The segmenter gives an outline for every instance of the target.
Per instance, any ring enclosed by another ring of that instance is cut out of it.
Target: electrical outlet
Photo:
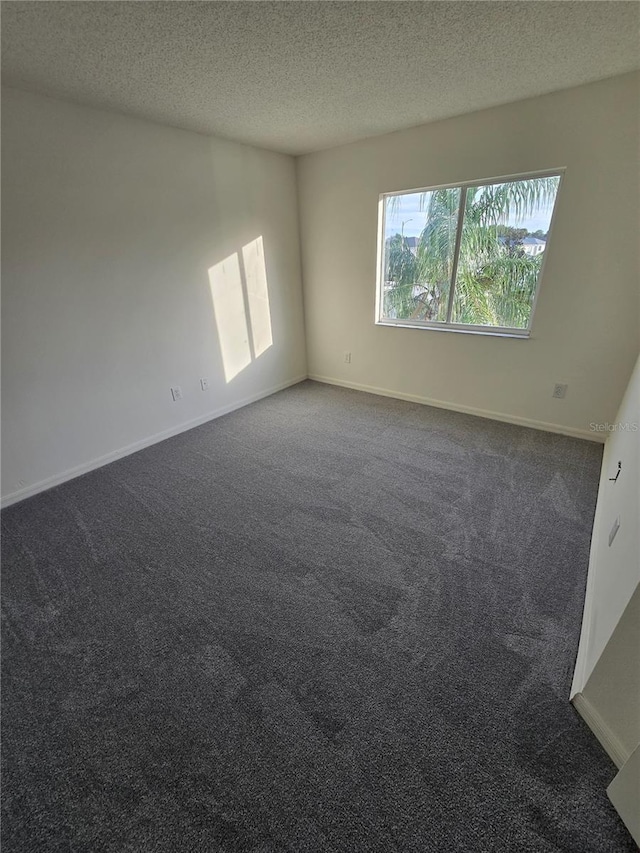
[[[175,402],[183,398],[182,390],[180,386],[172,386],[171,391],[172,397]]]
[[[347,363],[351,363],[351,352],[345,352],[344,355],[344,362]]]
[[[565,398],[568,386],[567,384],[555,384],[552,396],[555,398],[561,399]]]
[[[208,378],[200,378],[200,383],[202,391],[205,391],[209,389],[209,382]]]

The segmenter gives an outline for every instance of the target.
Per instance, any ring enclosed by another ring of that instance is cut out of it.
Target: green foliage
[[[510,254],[514,255],[522,256],[524,252],[522,245],[524,238],[530,233],[525,229],[518,229],[510,226],[498,225],[497,230],[498,237],[502,244],[507,249]]]
[[[387,240],[385,258],[386,262],[385,277],[387,282],[393,283],[393,287],[388,290],[385,295],[385,313],[390,316],[406,319],[412,315],[414,308],[414,300],[413,291],[416,278],[416,263],[415,258],[402,235],[397,234]]]
[[[505,220],[516,221],[534,214],[554,200],[559,179],[552,177],[467,188],[451,321],[463,324],[527,328],[543,255],[528,256],[521,245],[528,231],[505,225]],[[459,215],[460,189],[450,188],[423,193],[421,201],[427,211],[427,224],[418,239],[415,255],[409,247],[406,238],[399,234],[387,240],[384,307],[386,316],[402,319],[446,321],[456,235]]]

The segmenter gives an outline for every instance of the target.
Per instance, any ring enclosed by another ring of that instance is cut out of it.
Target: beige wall
[[[613,419],[638,352],[638,115],[639,75],[632,74],[304,156],[298,160],[298,168],[308,362],[311,376],[443,404],[460,410],[486,412],[517,422],[551,425],[554,429],[593,438],[604,437],[590,431],[590,423]],[[378,195],[385,192],[556,168],[567,167],[531,338],[523,340],[374,325]],[[566,400],[551,399],[556,381],[569,385]],[[351,364],[345,364],[344,352],[352,352]]]
[[[610,799],[636,843],[640,848],[640,744],[606,790]]]
[[[107,460],[111,457],[267,393],[306,375],[294,158],[8,89],[3,90],[2,138],[3,181],[2,196],[2,332],[3,496],[11,501]],[[233,296],[214,308],[209,269],[219,290]],[[183,400],[173,403],[169,386],[181,385]],[[199,389],[202,377],[210,379],[209,391]]]
[[[626,760],[640,743],[640,583],[633,594],[595,666],[582,692],[583,696],[598,715],[603,724],[619,743]]]
[[[593,669],[583,691],[574,697],[574,705],[620,770],[607,790],[609,797],[635,840],[640,843],[640,585],[638,584]]]
[[[604,650],[615,628],[640,581],[640,425],[640,361],[639,357],[616,417],[612,418],[604,451],[592,538],[582,630],[571,696],[582,690]],[[617,519],[620,527],[610,545],[609,535]],[[617,476],[618,462],[622,468]]]
[[[572,689],[572,701],[617,766],[623,769],[608,792],[632,833],[638,833],[638,824],[630,816],[638,812],[640,790],[633,780],[638,768],[638,756],[630,759],[640,742],[640,529],[638,522],[640,518],[640,362],[639,358],[606,442],[593,531],[581,636]],[[620,525],[615,536],[610,542],[610,534],[615,523]],[[634,763],[632,767],[625,766],[631,759]]]

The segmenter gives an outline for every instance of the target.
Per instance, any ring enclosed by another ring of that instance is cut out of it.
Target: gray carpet
[[[3,851],[240,851],[244,853],[365,853],[627,851],[636,849],[604,794],[615,769],[567,701],[578,638],[601,453],[599,445],[421,406],[306,382],[3,511]]]

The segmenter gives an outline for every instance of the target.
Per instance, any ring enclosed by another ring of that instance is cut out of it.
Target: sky
[[[420,193],[400,196],[397,208],[393,215],[387,214],[385,224],[385,238],[401,232],[406,236],[418,236],[424,228],[426,223],[426,212],[420,209]],[[541,229],[542,231],[547,232],[549,227],[553,205],[541,210],[534,215],[517,221],[511,221],[507,224],[520,228],[525,228],[531,232]],[[401,229],[404,221],[404,230]]]

